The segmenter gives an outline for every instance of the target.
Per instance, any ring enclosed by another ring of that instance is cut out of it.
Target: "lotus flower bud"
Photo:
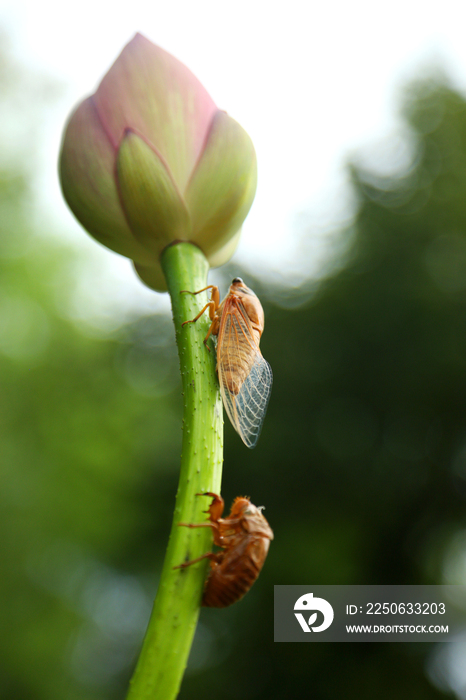
[[[160,254],[170,243],[189,240],[199,246],[212,266],[222,265],[230,258],[238,242],[241,226],[253,201],[256,185],[256,160],[252,142],[240,125],[216,106],[202,85],[184,65],[138,33],[124,49],[102,81],[95,94],[83,101],[72,114],[65,130],[60,157],[60,178],[64,196],[73,213],[90,234],[107,247],[132,259],[140,278],[153,289],[164,290],[166,286],[160,262]]]

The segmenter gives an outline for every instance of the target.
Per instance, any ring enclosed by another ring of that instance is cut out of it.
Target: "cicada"
[[[232,424],[248,448],[254,448],[259,437],[271,392],[272,382],[272,370],[259,349],[260,340],[264,327],[264,313],[260,301],[252,290],[245,285],[240,277],[233,279],[228,293],[221,303],[218,286],[210,285],[196,292],[184,292],[195,294],[211,289],[211,299],[203,308],[195,318],[182,324],[192,323],[198,320],[207,309],[212,322],[204,341],[208,350],[207,341],[211,335],[218,336],[217,345],[217,370],[223,403]]]
[[[209,552],[191,561],[186,562],[174,568],[185,568],[206,558],[210,558],[210,569],[205,583],[202,601],[203,606],[220,608],[227,607],[241,598],[247,593],[259,575],[266,558],[273,533],[262,512],[262,507],[255,507],[247,497],[236,497],[228,518],[221,518],[224,508],[224,500],[220,495],[209,492],[200,495],[212,497],[212,502],[208,510],[209,521],[197,524],[180,523],[180,525],[192,528],[205,527],[212,527],[214,544],[222,548],[221,552]]]

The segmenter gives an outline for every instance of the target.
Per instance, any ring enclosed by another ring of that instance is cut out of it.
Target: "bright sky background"
[[[441,64],[459,87],[466,85],[465,6],[457,0],[445,0],[441,3],[425,0],[394,0],[384,4],[367,0],[312,2],[300,0],[237,0],[228,3],[221,0],[152,0],[59,2],[55,0],[5,0],[0,19],[12,49],[25,66],[57,78],[66,90],[42,132],[43,171],[38,186],[38,207],[79,244],[87,238],[62,201],[56,174],[56,163],[62,127],[73,105],[93,91],[124,45],[139,31],[182,61],[199,77],[219,107],[229,112],[251,134],[258,156],[260,185],[235,259],[273,274],[289,275],[296,268],[296,233],[308,215],[314,223],[315,238],[330,222],[344,219],[350,209],[344,164],[358,148],[372,143],[397,128],[396,110],[399,88],[430,65]],[[139,286],[128,263],[105,251],[119,285],[137,295]],[[304,266],[311,272],[318,271],[319,257],[310,255]]]

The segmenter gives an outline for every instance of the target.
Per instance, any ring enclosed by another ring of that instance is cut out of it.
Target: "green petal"
[[[189,214],[168,170],[159,155],[141,138],[132,132],[127,130],[118,152],[116,170],[121,201],[130,227],[137,240],[146,248],[150,249],[157,259],[164,248],[170,243],[176,240],[188,240],[190,232]]]
[[[167,290],[167,284],[160,264],[153,267],[143,266],[134,262],[134,267],[136,272],[145,285],[156,291],[162,292]]]
[[[114,176],[115,152],[104,132],[91,98],[82,102],[72,115],[67,126],[62,143],[59,166],[61,185],[65,199],[76,217],[92,236],[113,251],[142,263],[150,264],[151,258],[149,251],[143,248],[134,237],[127,223],[120,201]]]
[[[208,258],[217,253],[237,234],[250,208],[255,195],[257,180],[257,169],[255,151],[250,138],[241,126],[224,112],[218,112],[214,117],[204,149],[185,193],[185,200],[191,215],[193,230],[191,240],[199,245]]]
[[[208,261],[211,268],[219,267],[228,262],[233,255],[239,243],[241,235],[241,229],[239,229],[223,248],[212,254],[208,256]]]

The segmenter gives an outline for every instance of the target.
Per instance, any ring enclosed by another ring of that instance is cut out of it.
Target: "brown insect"
[[[210,570],[205,584],[202,602],[203,606],[220,608],[227,607],[241,598],[247,593],[260,573],[269,549],[269,543],[273,538],[273,533],[260,508],[252,504],[248,498],[236,497],[228,518],[221,518],[224,508],[222,496],[210,492],[199,495],[209,496],[213,499],[208,511],[210,521],[197,524],[180,523],[180,525],[192,528],[212,527],[214,543],[223,549],[220,553],[210,552],[174,568],[185,568],[206,558],[210,558]]]
[[[196,322],[207,309],[212,322],[204,341],[208,350],[207,341],[211,335],[217,335],[217,369],[223,402],[231,422],[245,444],[250,448],[255,447],[260,434],[272,388],[272,369],[263,357],[259,348],[260,339],[264,328],[264,314],[260,301],[252,290],[246,286],[241,278],[234,278],[228,293],[221,303],[218,286],[210,285],[196,292],[183,292],[196,295],[211,288],[211,299],[194,319],[185,322],[181,325]]]

